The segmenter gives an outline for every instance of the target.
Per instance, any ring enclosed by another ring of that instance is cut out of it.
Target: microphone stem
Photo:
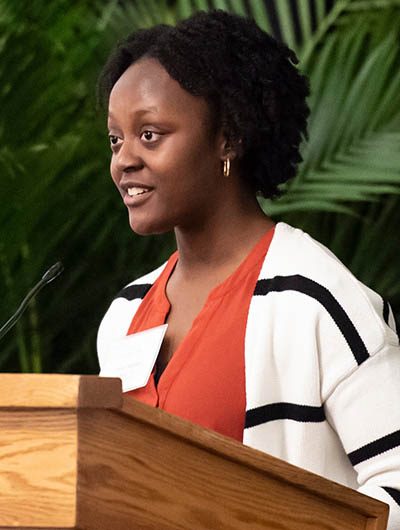
[[[4,335],[9,331],[20,317],[25,310],[29,302],[33,296],[42,289],[47,282],[42,279],[31,289],[25,297],[15,313],[0,329],[0,341]]]

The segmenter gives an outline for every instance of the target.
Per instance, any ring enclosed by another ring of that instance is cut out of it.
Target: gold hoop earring
[[[224,159],[223,173],[225,177],[229,177],[230,175],[230,160],[228,157],[225,161]]]

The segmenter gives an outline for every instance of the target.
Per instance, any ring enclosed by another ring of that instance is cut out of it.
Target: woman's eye
[[[113,135],[109,135],[110,144],[112,145],[116,145],[118,142],[118,137]]]
[[[145,140],[146,142],[150,142],[154,141],[158,139],[159,134],[154,132],[155,131],[148,130],[141,132],[141,138]]]

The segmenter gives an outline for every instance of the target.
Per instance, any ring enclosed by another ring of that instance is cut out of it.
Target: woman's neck
[[[184,229],[177,227],[175,233],[179,255],[178,267],[182,276],[186,273],[192,277],[194,273],[202,275],[210,271],[210,268],[232,271],[240,264],[268,230],[274,226],[273,221],[264,214],[254,196],[245,203],[242,198],[235,203],[227,198],[222,208],[217,209],[212,216],[208,216],[204,222],[194,228]]]

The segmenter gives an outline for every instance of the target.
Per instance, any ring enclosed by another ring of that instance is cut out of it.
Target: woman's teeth
[[[136,187],[131,187],[133,188],[128,188],[128,195],[132,197],[133,196],[135,196],[143,194],[149,191],[150,190],[142,188]]]

